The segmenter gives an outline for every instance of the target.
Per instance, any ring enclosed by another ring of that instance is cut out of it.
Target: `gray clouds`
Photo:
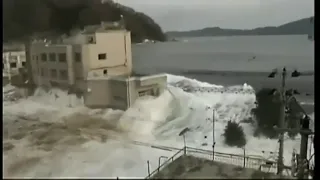
[[[280,25],[285,23],[314,15],[314,0],[113,0],[116,2],[129,6],[150,16],[166,31],[171,30],[187,30],[218,26],[222,28],[232,28],[247,29],[265,26],[273,26]]]

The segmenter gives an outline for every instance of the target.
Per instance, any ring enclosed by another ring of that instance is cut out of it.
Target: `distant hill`
[[[288,23],[280,26],[261,27],[249,30],[233,29],[224,29],[217,27],[210,27],[202,29],[189,31],[170,31],[166,33],[169,37],[190,37],[213,36],[232,36],[255,35],[291,35],[308,34],[312,35],[313,34],[314,26],[313,21],[314,17],[308,17],[310,18],[306,18]]]
[[[138,12],[131,8],[114,2],[111,0],[48,0],[3,0],[3,42],[10,42],[41,33],[54,32],[60,34],[68,34],[72,28],[83,28],[86,26],[99,24],[102,22],[116,22],[120,21],[122,15],[126,29],[131,30],[132,42],[140,42],[146,39],[161,41],[165,41],[166,37],[161,28],[155,21],[144,13]]]

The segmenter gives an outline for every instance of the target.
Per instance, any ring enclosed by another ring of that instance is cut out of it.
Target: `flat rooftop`
[[[126,76],[122,75],[118,76],[100,76],[98,77],[90,76],[86,79],[88,80],[110,80],[127,81],[136,81],[134,80],[142,81],[155,78],[159,78],[166,77],[166,74],[162,73],[160,74],[144,75],[136,75],[136,74],[133,76]]]
[[[189,155],[184,155],[186,156],[181,156],[166,166],[161,170],[149,179],[210,179],[268,179],[279,179],[279,176],[273,173],[269,173],[256,170],[255,169],[245,168],[238,166],[214,161]]]

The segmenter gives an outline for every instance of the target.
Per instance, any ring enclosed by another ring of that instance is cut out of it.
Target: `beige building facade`
[[[24,68],[26,65],[26,58],[25,51],[21,50],[9,50],[3,52],[3,75],[9,77],[9,78],[13,75],[17,74],[18,73],[20,68]]]
[[[103,107],[105,108],[126,109],[130,107],[139,97],[148,96],[159,96],[166,88],[167,76],[164,74],[159,74],[155,75],[138,77],[122,77],[120,76],[116,77],[96,78],[88,79],[87,84],[87,90],[85,98],[85,103],[88,107],[95,108],[99,108]]]
[[[31,56],[32,74],[34,82],[37,86],[53,87],[56,86],[68,89],[72,91],[81,92],[84,98],[85,105],[96,108],[109,107],[120,109],[125,109],[131,106],[140,93],[140,89],[148,88],[155,93],[149,93],[150,95],[157,96],[162,92],[165,87],[166,82],[166,78],[154,76],[146,77],[131,77],[132,71],[132,60],[131,39],[130,32],[123,29],[111,30],[98,29],[91,32],[87,31],[65,39],[59,43],[34,42],[31,47]]]
[[[73,40],[65,40],[66,43],[58,44],[34,43],[31,48],[31,53],[33,77],[34,80],[37,85],[46,86],[51,86],[54,84],[59,84],[59,86],[75,86],[78,88],[84,88],[84,81],[89,77],[102,77],[107,76],[130,75],[132,68],[130,32],[122,30],[112,30],[114,31],[98,32],[83,34],[73,37]]]

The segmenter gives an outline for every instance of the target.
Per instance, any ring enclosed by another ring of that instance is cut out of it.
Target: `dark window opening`
[[[81,62],[81,54],[79,53],[75,53],[75,57],[73,58],[75,58],[75,62]]]
[[[151,89],[149,90],[139,91],[139,97],[146,96],[153,96],[152,90]]]
[[[41,60],[43,61],[47,61],[47,55],[44,53],[42,53],[41,56]]]
[[[45,69],[43,68],[41,68],[41,74],[40,72],[41,76],[45,77]]]
[[[26,66],[26,62],[22,62],[22,67],[25,67]]]
[[[106,53],[102,53],[104,54],[98,54],[98,60],[105,60],[107,57]]]
[[[107,75],[108,71],[109,70],[103,70],[103,74],[106,75]]]
[[[49,60],[53,62],[56,61],[56,54],[54,53],[50,53],[49,56]]]
[[[88,43],[95,43],[94,38],[95,37],[89,36],[88,39]]]
[[[60,70],[60,76],[59,74],[60,78],[60,79],[65,80],[69,79],[68,78],[68,74],[67,70]]]
[[[66,59],[66,54],[64,53],[60,53],[59,56],[59,62],[66,62],[67,58]]]
[[[10,62],[10,68],[16,68],[17,67],[17,63],[16,62],[12,62],[11,64]]]
[[[52,78],[56,78],[57,76],[57,70],[56,69],[52,69],[51,72],[51,76]]]

